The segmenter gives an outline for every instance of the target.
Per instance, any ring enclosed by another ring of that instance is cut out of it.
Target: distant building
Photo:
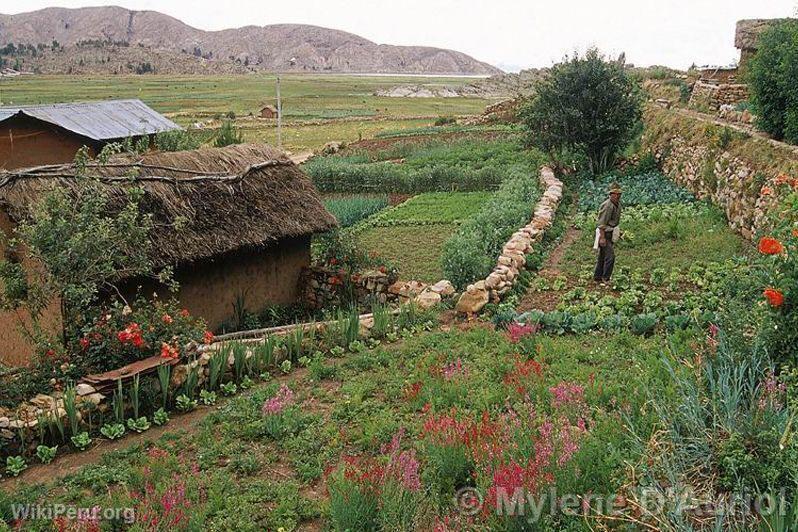
[[[137,140],[143,136],[151,137],[159,132],[180,129],[177,125],[138,100],[134,99],[42,105],[0,107],[0,169],[8,170],[40,165],[57,164],[72,162],[78,149],[86,145],[94,156],[105,144],[130,138]]]
[[[277,118],[278,114],[278,111],[276,107],[272,105],[267,105],[262,107],[259,114],[260,118],[265,118],[270,119]]]

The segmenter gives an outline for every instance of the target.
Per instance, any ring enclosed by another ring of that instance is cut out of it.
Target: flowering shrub
[[[197,507],[207,501],[208,486],[196,463],[187,464],[180,458],[173,456],[166,450],[154,446],[148,452],[148,465],[143,469],[141,481],[143,485],[135,498],[136,503],[135,510],[136,523],[141,525],[145,530],[189,530],[199,527],[204,514]]]
[[[429,414],[425,420],[422,435],[424,453],[425,477],[441,496],[449,495],[466,486],[476,486],[486,495],[482,516],[487,520],[496,519],[497,502],[504,497],[513,497],[517,490],[525,490],[521,496],[537,493],[554,482],[555,472],[569,466],[587,429],[586,412],[582,387],[572,383],[561,383],[551,388],[550,414],[544,414],[529,398],[493,416],[486,410],[477,418],[460,414],[455,410],[439,415]]]
[[[73,344],[73,349],[86,371],[103,371],[116,368],[128,363],[155,355],[173,359],[180,358],[182,348],[191,341],[200,342],[206,341],[211,333],[207,332],[203,321],[190,315],[188,311],[182,308],[174,301],[164,301],[157,299],[150,301],[139,299],[131,306],[116,303],[105,309],[81,331],[81,335]]]

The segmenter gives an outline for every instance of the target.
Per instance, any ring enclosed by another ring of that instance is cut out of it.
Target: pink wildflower
[[[552,407],[557,408],[572,405],[580,405],[583,403],[584,393],[584,388],[580,385],[573,383],[563,382],[548,389],[552,395]]]
[[[515,322],[509,324],[508,329],[508,334],[509,338],[512,343],[517,343],[526,336],[534,335],[538,330],[538,326],[534,324],[522,324]]]
[[[442,368],[442,373],[445,380],[449,381],[453,379],[457,376],[467,376],[467,371],[462,362],[461,358],[459,358],[455,361],[447,364]]]
[[[285,407],[291,404],[294,396],[292,391],[283,383],[275,396],[265,401],[262,408],[262,413],[265,415],[275,415],[281,413]]]

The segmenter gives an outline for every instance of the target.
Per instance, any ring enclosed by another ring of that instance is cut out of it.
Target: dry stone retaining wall
[[[689,104],[690,107],[698,108],[706,106],[713,111],[718,111],[725,105],[734,105],[748,99],[749,95],[748,88],[746,84],[726,83],[712,83],[701,81],[697,81],[694,85]]]
[[[546,230],[550,228],[563,194],[563,185],[550,167],[543,167],[540,172],[540,179],[544,191],[536,206],[530,223],[518,230],[505,245],[494,269],[486,278],[468,286],[457,302],[456,310],[464,314],[477,313],[490,301],[497,302],[512,288],[520,272],[526,264],[526,257],[541,240]]]
[[[685,115],[676,115],[677,111],[650,111],[646,113],[647,129],[643,143],[644,149],[652,151],[667,176],[693,193],[700,199],[707,199],[724,211],[730,227],[749,240],[755,238],[758,233],[767,229],[768,217],[781,199],[776,195],[778,176],[796,167],[798,156],[793,148],[787,145],[771,148],[774,141],[745,135],[712,122]],[[651,124],[667,116],[666,126]],[[718,140],[718,133],[733,138],[724,142]]]

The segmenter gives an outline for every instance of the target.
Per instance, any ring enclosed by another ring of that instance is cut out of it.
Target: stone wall
[[[302,300],[308,306],[315,309],[328,308],[341,305],[342,292],[346,290],[345,285],[350,285],[354,291],[358,303],[362,305],[369,305],[376,302],[384,304],[389,300],[389,287],[397,281],[399,275],[393,271],[373,270],[367,271],[347,277],[345,272],[325,267],[316,266],[303,269],[301,282],[302,290]]]
[[[767,216],[780,200],[775,194],[779,176],[794,173],[798,168],[798,155],[794,147],[756,136],[710,121],[687,115],[678,110],[667,110],[651,107],[645,112],[646,130],[643,140],[643,150],[654,152],[665,174],[694,193],[698,198],[709,200],[723,210],[731,227],[747,239],[751,239],[767,228]]]
[[[494,269],[487,278],[468,286],[466,291],[459,298],[456,309],[460,313],[467,314],[479,312],[489,301],[498,302],[513,286],[520,272],[526,264],[526,257],[541,240],[546,230],[551,227],[558,206],[563,196],[563,184],[549,167],[543,167],[540,172],[540,179],[544,191],[534,210],[530,223],[518,230],[505,245]]]
[[[713,111],[718,111],[725,105],[735,105],[748,99],[749,94],[747,85],[734,83],[717,83],[701,81],[697,81],[694,85],[689,103],[690,108],[703,109],[707,109]]]

